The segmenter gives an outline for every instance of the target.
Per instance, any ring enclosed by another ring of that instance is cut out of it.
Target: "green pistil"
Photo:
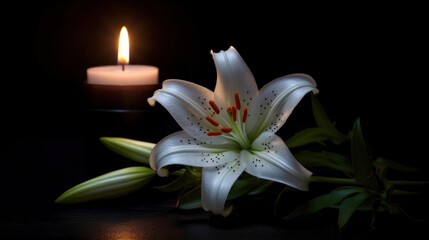
[[[231,126],[233,130],[230,134],[234,136],[235,140],[240,144],[243,149],[249,149],[251,144],[245,133],[240,126],[240,129],[237,125],[236,121],[234,121],[231,113],[229,111],[228,114],[231,124]],[[241,124],[241,120],[237,117],[237,121],[240,121],[240,125]],[[237,114],[241,111],[242,110],[238,111],[237,110]]]

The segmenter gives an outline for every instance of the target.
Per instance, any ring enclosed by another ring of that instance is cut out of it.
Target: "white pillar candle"
[[[119,86],[140,85],[153,85],[158,84],[158,74],[159,70],[156,66],[142,65],[128,65],[129,61],[129,43],[127,29],[123,27],[120,34],[118,52],[118,62],[120,65],[103,66],[93,67],[87,69],[87,80],[88,84],[103,85],[115,85]]]
[[[143,65],[128,65],[124,67],[124,71],[122,71],[122,67],[119,65],[112,65],[110,66],[101,66],[89,68],[87,70],[87,80],[89,84],[108,85],[151,85],[158,84],[158,73],[159,69],[155,66]]]

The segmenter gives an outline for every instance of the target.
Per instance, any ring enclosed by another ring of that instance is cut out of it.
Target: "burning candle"
[[[154,66],[144,65],[129,65],[129,44],[128,33],[126,27],[122,27],[119,39],[118,56],[118,62],[120,65],[103,66],[93,67],[87,69],[87,76],[88,84],[109,85],[118,85],[122,86],[129,85],[149,85],[158,84],[158,68]]]
[[[127,29],[122,27],[119,38],[118,55],[117,61],[119,65],[113,65],[92,67],[87,69],[87,81],[85,85],[86,94],[88,102],[91,108],[100,109],[139,109],[145,106],[147,103],[146,99],[151,96],[155,90],[159,88],[158,81],[158,74],[159,70],[157,67],[148,65],[129,65],[129,42]]]

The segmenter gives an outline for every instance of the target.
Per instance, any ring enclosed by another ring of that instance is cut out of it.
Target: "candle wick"
[[[122,71],[126,70],[125,69],[125,64],[122,64]]]

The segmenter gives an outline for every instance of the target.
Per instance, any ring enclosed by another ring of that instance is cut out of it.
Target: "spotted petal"
[[[239,153],[230,145],[208,145],[204,142],[190,136],[184,131],[179,131],[166,137],[158,143],[152,151],[150,157],[150,164],[151,168],[158,171],[158,175],[163,176],[168,175],[168,171],[164,167],[175,164],[202,167],[212,167],[228,163],[237,159],[238,159]]]
[[[281,128],[295,107],[300,101],[305,94],[311,91],[317,92],[316,83],[310,76],[303,74],[293,74],[278,78],[269,83],[262,88],[255,102],[251,104],[249,113],[253,116],[249,117],[246,127],[250,139],[254,139],[264,131],[268,131],[274,133]]]
[[[308,190],[309,177],[310,177],[312,173],[303,167],[293,156],[281,138],[274,134],[269,132],[263,132],[252,144],[252,152],[242,151],[241,155],[241,159],[247,159],[247,165],[245,171],[248,173],[257,177],[282,183],[301,190]]]
[[[224,210],[224,206],[229,192],[234,183],[244,170],[246,164],[238,160],[233,161],[216,167],[209,167],[203,168],[202,177],[202,200],[203,208],[207,211],[211,211],[215,214],[227,215],[228,213]]]
[[[204,118],[207,116],[215,116],[220,125],[226,125],[227,123],[225,119],[227,119],[226,111],[222,111],[222,114],[216,115],[209,103],[210,100],[215,100],[221,109],[224,105],[222,100],[215,97],[213,92],[208,89],[193,83],[181,80],[166,80],[163,84],[163,88],[156,91],[152,97],[148,99],[150,104],[154,105],[156,101],[165,107],[181,127],[190,135],[201,141],[221,144],[231,142],[224,138],[214,137],[207,136],[207,132],[211,130],[219,130]]]
[[[258,88],[252,73],[240,55],[234,47],[230,47],[227,51],[221,51],[218,53],[212,53],[216,67],[217,73],[217,81],[214,93],[222,99],[223,99],[228,106],[235,105],[234,91],[236,92],[243,98],[251,98],[258,94]]]

